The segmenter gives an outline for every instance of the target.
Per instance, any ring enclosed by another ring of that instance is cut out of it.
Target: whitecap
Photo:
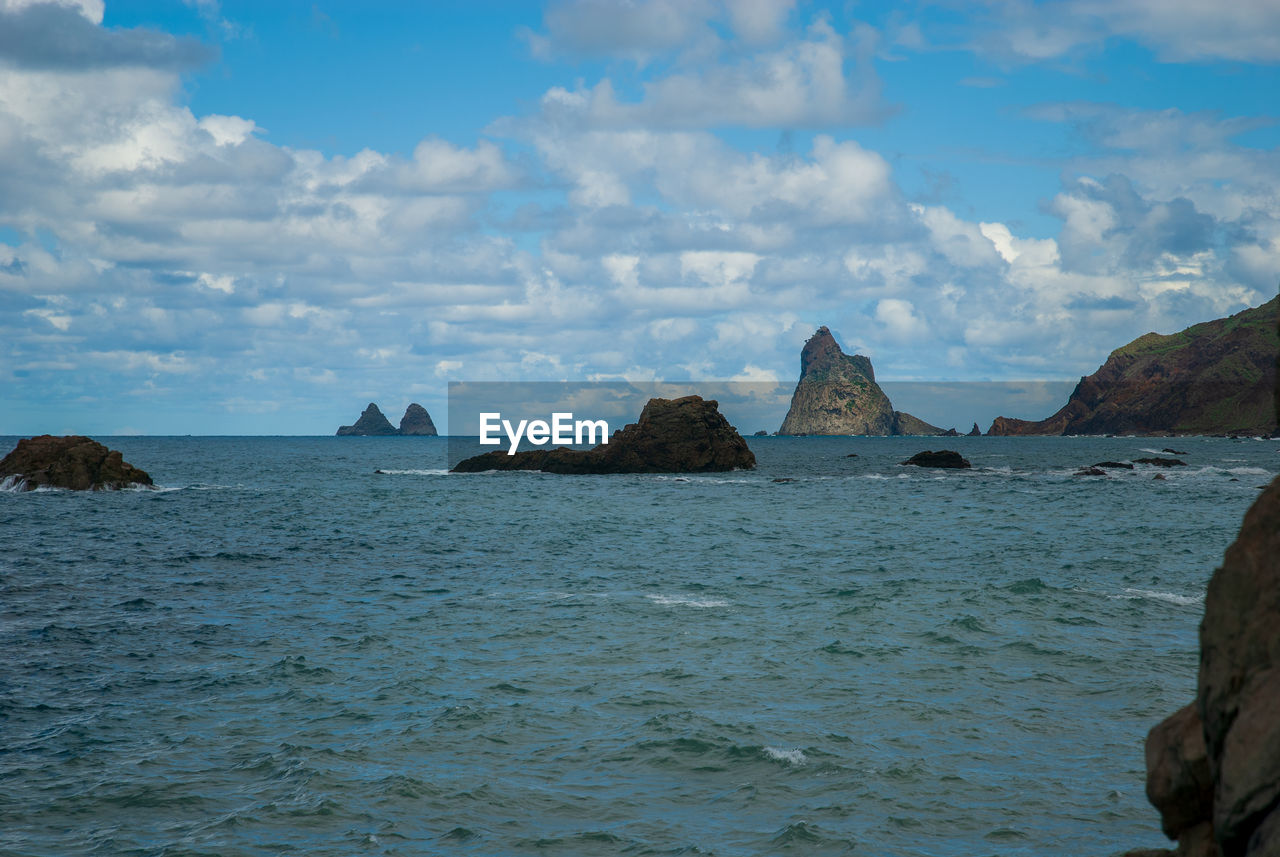
[[[1126,588],[1123,594],[1112,598],[1137,599],[1144,598],[1184,606],[1203,605],[1205,594],[1189,595],[1182,595],[1175,593],[1130,588]]]
[[[726,607],[730,605],[728,601],[717,599],[698,599],[679,596],[673,596],[650,594],[645,597],[656,604],[663,606],[687,606],[701,608]]]
[[[380,468],[374,471],[377,475],[413,475],[424,476],[447,475],[451,472],[447,469],[382,469]]]
[[[795,766],[801,766],[806,764],[808,760],[800,748],[786,749],[766,746],[763,749],[764,754],[771,759],[789,764]]]

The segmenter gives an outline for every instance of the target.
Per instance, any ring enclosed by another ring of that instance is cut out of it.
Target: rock
[[[1076,476],[1107,476],[1106,471],[1096,467],[1081,468],[1072,475]]]
[[[1255,849],[1250,841],[1257,831],[1276,849],[1280,807],[1280,668],[1280,480],[1276,478],[1247,512],[1239,535],[1209,582],[1200,632],[1201,654],[1197,699],[1214,786],[1213,827],[1224,854],[1276,854],[1277,850]]]
[[[1162,828],[1170,839],[1177,839],[1185,832],[1198,825],[1212,820],[1213,785],[1199,711],[1194,701],[1151,729],[1146,740],[1147,798],[1160,811]]]
[[[801,374],[792,398],[789,410],[778,433],[784,435],[938,435],[942,430],[906,413],[894,411],[888,397],[875,381],[872,363],[866,356],[844,354],[828,328],[823,326],[806,342],[801,355]]]
[[[934,468],[963,469],[972,467],[970,462],[962,457],[958,452],[947,450],[940,450],[936,452],[932,451],[919,452],[900,464]]]
[[[797,481],[793,478],[774,478],[771,482],[778,483],[790,483]]]
[[[1186,455],[1189,454],[1185,451],[1181,451],[1166,447],[1162,449],[1162,452],[1175,455]]]
[[[752,435],[755,437],[765,437],[769,435],[769,432],[766,430],[758,430]]]
[[[854,453],[850,453],[845,456],[845,458],[858,458],[859,456],[858,454]]]
[[[615,432],[607,443],[586,451],[563,448],[531,450],[510,455],[500,450],[466,459],[453,468],[453,472],[480,472],[490,470],[539,470],[552,473],[573,474],[710,472],[755,468],[755,458],[745,441],[720,413],[716,400],[705,400],[695,395],[672,400],[653,398],[646,404],[637,422]]]
[[[943,432],[941,436],[950,437],[956,437],[960,436],[957,430],[953,427]]]
[[[1095,468],[1118,469],[1133,470],[1135,466],[1131,463],[1111,461],[1105,461],[1091,465]]]
[[[411,403],[407,408],[400,422],[398,434],[405,436],[438,436],[437,430],[427,410],[417,403]]]
[[[1177,459],[1173,459],[1158,457],[1142,458],[1134,459],[1134,464],[1145,464],[1165,468],[1181,466],[1187,466],[1185,462]]]
[[[1156,474],[1153,476],[1153,480],[1166,481],[1167,477],[1163,474]]]
[[[351,426],[342,426],[336,431],[336,436],[392,436],[398,433],[396,429],[382,413],[376,404],[370,403],[355,424]]]
[[[1149,333],[1114,351],[1093,375],[1082,378],[1063,408],[1043,421],[1030,421],[997,417],[988,434],[1005,435],[1145,434],[1150,435],[1266,435],[1280,429],[1273,392],[1278,379],[1276,367],[1280,344],[1276,326],[1280,297],[1227,318],[1198,324],[1172,335]]]
[[[20,440],[15,448],[0,461],[0,482],[14,478],[27,491],[43,486],[80,490],[122,489],[133,485],[152,486],[154,481],[146,472],[123,461],[121,453],[83,436],[62,436],[43,435]]]
[[[978,437],[982,435],[982,433],[977,423],[975,422],[972,427],[972,429],[968,432],[966,436],[974,437]]]

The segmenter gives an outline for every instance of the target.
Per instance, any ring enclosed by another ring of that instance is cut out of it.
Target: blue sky
[[[1069,380],[1094,370],[1112,349],[1149,330],[1168,332],[1268,300],[1280,280],[1280,8],[1270,0],[1108,0],[875,3],[772,0],[561,0],[549,3],[132,2],[0,0],[0,433],[327,434],[375,400],[395,419],[410,400],[442,412],[448,380],[731,379],[794,383],[800,346],[818,325],[829,325],[846,348],[870,355],[881,379],[939,381]]]

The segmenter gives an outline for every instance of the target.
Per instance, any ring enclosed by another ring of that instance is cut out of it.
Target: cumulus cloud
[[[99,26],[103,13],[102,2],[30,2],[26,0],[4,0],[0,5],[0,60],[23,68],[56,69],[83,71],[124,66],[182,69],[198,66],[214,58],[216,52],[199,41],[145,28],[109,29]]]

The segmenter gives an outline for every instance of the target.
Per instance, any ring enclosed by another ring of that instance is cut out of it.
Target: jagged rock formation
[[[1199,324],[1170,336],[1149,333],[1114,351],[1095,374],[1082,378],[1066,405],[1052,416],[1039,422],[997,417],[987,434],[998,435],[1146,434],[1163,435],[1270,434],[1276,431],[1278,415],[1271,392],[1276,382],[1280,339],[1275,328],[1280,297],[1229,317]]]
[[[422,406],[416,403],[410,404],[401,420],[399,430],[392,425],[375,403],[370,403],[355,424],[350,426],[342,426],[336,431],[336,436],[437,436],[437,431],[429,414]]]
[[[827,327],[823,326],[806,342],[801,355],[801,374],[792,398],[790,408],[778,433],[783,435],[942,435],[942,430],[904,412],[894,411],[888,397],[875,381],[872,363],[866,356],[844,354]]]
[[[614,432],[609,441],[590,450],[536,449],[508,455],[506,451],[494,451],[464,460],[453,468],[453,472],[481,472],[489,470],[535,470],[564,474],[661,473],[666,472],[708,472],[755,468],[755,458],[745,441],[720,413],[717,402],[694,395],[672,400],[653,397],[645,406],[637,422]]]
[[[1177,854],[1198,857],[1270,857],[1280,853],[1280,688],[1280,480],[1272,481],[1246,514],[1240,533],[1209,582],[1200,632],[1201,651],[1196,700],[1151,730],[1146,746],[1148,798],[1161,814],[1163,831],[1179,843]]]
[[[968,432],[966,436],[973,437],[977,437],[983,435],[977,423],[975,422],[972,427],[972,429]]]
[[[146,472],[123,461],[122,454],[84,436],[63,436],[42,435],[18,441],[17,447],[0,461],[0,482],[15,480],[24,491],[43,486],[80,490],[120,489],[135,485],[152,486],[153,480]]]
[[[411,403],[407,408],[400,422],[398,434],[405,436],[437,436],[437,430],[427,410],[417,403]]]

